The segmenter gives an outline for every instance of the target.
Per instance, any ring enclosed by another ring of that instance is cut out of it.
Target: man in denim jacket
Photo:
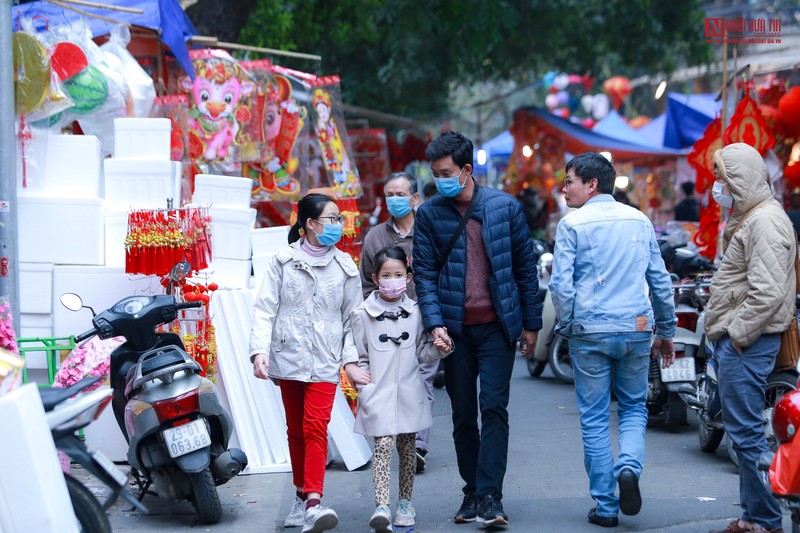
[[[654,323],[656,340],[653,344],[661,354],[664,367],[670,366],[675,356],[672,339],[676,325],[671,281],[661,257],[652,224],[640,211],[615,201],[612,195],[616,173],[612,164],[599,153],[588,152],[569,161],[563,190],[569,207],[578,209],[567,214],[558,224],[550,288],[557,315],[557,333],[569,338],[584,448],[584,461],[590,483],[590,494],[597,504],[588,514],[589,522],[605,527],[617,527],[619,510],[630,516],[639,513],[641,502],[638,481],[643,466],[647,411],[646,406],[649,360]],[[609,437],[610,392],[612,384],[618,401],[619,433],[618,460],[614,462]],[[619,496],[614,495],[619,482]]]

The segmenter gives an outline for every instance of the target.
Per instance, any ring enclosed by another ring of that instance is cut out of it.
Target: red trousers
[[[279,380],[281,393],[286,415],[289,450],[292,465],[293,481],[295,486],[301,488],[304,494],[313,493],[323,494],[324,477],[327,460],[327,451],[328,447],[327,430],[336,391],[336,384],[324,382],[305,382],[286,380]]]

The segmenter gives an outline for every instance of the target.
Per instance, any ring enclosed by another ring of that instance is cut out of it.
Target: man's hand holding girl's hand
[[[369,371],[361,367],[356,363],[352,362],[345,365],[345,371],[348,378],[353,385],[365,385],[371,383],[371,375]]]
[[[447,329],[444,327],[437,327],[432,332],[433,342],[436,349],[447,354],[451,353],[454,349],[454,344],[452,338],[447,333]]]

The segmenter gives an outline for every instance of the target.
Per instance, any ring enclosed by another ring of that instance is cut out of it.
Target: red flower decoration
[[[236,120],[240,123],[246,123],[250,121],[252,116],[250,109],[247,107],[242,106],[236,110],[235,115]]]

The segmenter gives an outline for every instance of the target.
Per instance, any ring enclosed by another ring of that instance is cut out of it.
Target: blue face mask
[[[434,178],[437,189],[439,193],[446,197],[455,197],[463,190],[466,184],[466,178],[463,184],[460,183],[460,178],[463,168],[456,177]]]
[[[406,216],[411,212],[410,197],[397,196],[386,197],[387,209],[392,216],[396,218],[402,218]]]
[[[332,246],[339,242],[342,236],[343,228],[342,224],[323,223],[323,232],[321,233],[314,232],[321,246]]]

